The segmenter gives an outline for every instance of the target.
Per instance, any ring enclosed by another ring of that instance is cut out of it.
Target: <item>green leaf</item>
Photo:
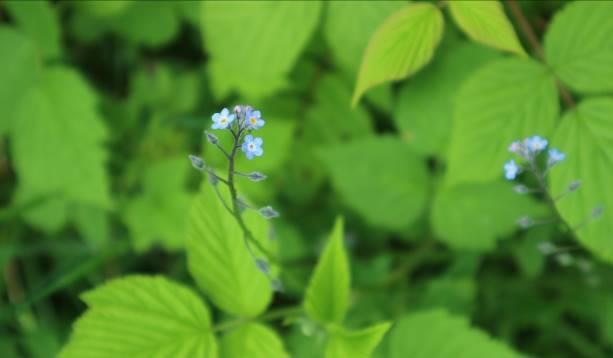
[[[328,342],[326,347],[325,358],[368,358],[372,356],[372,353],[379,344],[385,334],[391,326],[391,323],[385,322],[363,329],[356,331],[350,331],[343,329],[333,333]]]
[[[62,52],[60,26],[57,16],[50,2],[46,1],[18,1],[12,0],[4,3],[15,22],[22,31],[33,40],[45,59],[54,59],[60,57]]]
[[[244,235],[235,219],[224,207],[211,185],[204,182],[190,212],[186,246],[189,270],[200,288],[208,295],[215,305],[227,312],[235,315],[252,317],[262,313],[270,303],[272,291],[269,281],[257,268],[245,244]],[[268,222],[251,209],[243,214],[246,225],[265,248],[269,245],[269,227]],[[226,203],[232,203],[225,187],[220,187],[220,192]]]
[[[511,24],[507,18],[500,2],[496,1],[469,1],[456,0],[448,2],[449,7],[453,18],[457,25],[474,41],[494,48],[524,56],[526,55],[519,41]]]
[[[220,343],[220,357],[223,358],[284,358],[289,356],[284,347],[282,341],[276,332],[261,324],[255,323],[250,323],[241,326],[235,330],[224,335]]]
[[[394,1],[331,1],[328,5],[323,28],[324,34],[336,61],[343,70],[353,76],[358,72],[360,60],[371,36],[387,17],[404,6],[404,2]]]
[[[473,74],[462,86],[455,100],[452,135],[448,157],[449,166],[447,178],[449,184],[467,181],[489,181],[502,176],[502,167],[505,161],[509,159],[508,146],[512,141],[536,134],[546,137],[551,134],[559,111],[558,95],[555,82],[547,68],[534,61],[525,59],[504,59],[490,64]]]
[[[430,61],[442,35],[444,24],[442,14],[436,6],[428,3],[414,3],[406,6],[392,15],[382,24],[371,38],[363,57],[353,97],[354,106],[363,94],[370,88],[386,82],[405,78],[415,73]]]
[[[341,142],[372,135],[373,131],[371,120],[368,112],[364,108],[360,106],[353,108],[350,105],[351,93],[349,88],[345,84],[340,76],[331,74],[323,76],[319,81],[315,91],[315,101],[312,107],[308,110],[303,130],[302,137],[308,142],[319,145],[340,143]]]
[[[559,211],[567,223],[572,227],[581,226],[590,221],[577,231],[579,240],[596,255],[613,263],[613,244],[610,239],[610,234],[613,230],[613,189],[610,184],[610,178],[613,178],[613,98],[607,97],[586,99],[578,105],[575,109],[565,115],[560,126],[557,130],[552,144],[567,154],[566,160],[551,169],[551,188],[554,196],[566,191],[571,181],[581,180],[581,186],[576,192],[569,194],[555,203]],[[594,221],[590,220],[591,212],[596,207],[604,207],[603,216]]]
[[[528,196],[515,193],[509,183],[497,182],[487,182],[489,183],[462,184],[448,188],[442,188],[435,198],[431,214],[431,221],[436,236],[456,249],[481,251],[493,249],[497,239],[511,234],[518,229],[517,220],[525,215],[537,220],[548,213],[545,208],[536,204],[534,200]]]
[[[13,122],[13,115],[16,105],[29,88],[35,84],[40,75],[40,65],[34,44],[26,36],[11,28],[4,26],[0,26],[0,73],[0,104],[0,135],[9,131]]]
[[[108,188],[108,178],[105,169],[105,163],[107,154],[103,144],[107,136],[107,132],[97,111],[97,98],[85,81],[75,72],[69,69],[59,67],[48,69],[44,74],[39,86],[32,87],[17,105],[14,119],[12,149],[19,182],[16,201],[23,202],[41,195],[54,195],[55,199],[40,207],[25,214],[26,218],[33,224],[48,230],[57,230],[66,219],[68,207],[71,203],[85,204],[104,209],[110,209],[111,203]]]
[[[117,33],[129,41],[151,47],[155,47],[163,45],[169,42],[178,34],[180,23],[178,13],[178,9],[173,2],[147,1],[132,1],[125,7],[117,5],[119,10],[113,10],[113,16],[104,20],[111,30]]]
[[[353,83],[357,74],[362,56],[370,38],[380,24],[395,11],[407,4],[400,1],[332,1],[328,3],[323,31],[326,40],[329,45],[336,62],[343,72]],[[388,113],[392,105],[392,96],[391,89],[388,84],[366,92],[366,99],[383,111]],[[350,103],[351,93],[347,102]]]
[[[442,310],[433,310],[414,313],[401,318],[397,321],[389,335],[389,358],[402,358],[406,357],[417,358],[446,358],[452,356],[478,358],[508,358],[521,356],[513,351],[504,344],[491,339],[488,335],[470,326],[469,322],[465,318],[453,316]]]
[[[113,280],[93,290],[83,294],[82,298],[87,303],[88,309],[74,325],[71,338],[60,354],[61,358],[80,357],[195,357],[217,357],[217,346],[211,330],[210,314],[206,306],[193,291],[182,285],[158,276],[129,276]]]
[[[222,85],[228,89],[232,88],[252,97],[261,97],[275,91],[265,89],[268,85],[277,90],[297,60],[300,53],[315,30],[319,18],[321,3],[313,1],[295,1],[291,2],[265,1],[253,2],[237,1],[235,2],[204,2],[202,8],[202,26],[204,45],[215,65],[213,73],[217,74],[215,81],[217,89]],[[241,24],[236,26],[231,24]]]
[[[567,4],[564,9],[557,13],[549,27],[544,40],[544,49],[546,61],[555,73],[562,81],[576,91],[584,93],[599,93],[613,91],[613,38],[613,3],[606,1],[579,1]]]
[[[157,162],[147,168],[144,174],[142,194],[129,202],[126,208],[124,219],[128,225],[135,248],[140,251],[146,250],[157,243],[162,244],[166,249],[175,250],[183,247],[187,221],[185,213],[189,211],[190,199],[185,187],[188,171],[190,167],[186,155]]]
[[[344,245],[344,227],[342,218],[337,218],[335,225],[331,234],[308,285],[304,303],[305,309],[309,317],[315,321],[323,324],[342,323],[348,308],[350,288],[350,275],[348,258]]]
[[[415,151],[424,155],[437,155],[441,156],[446,153],[451,133],[453,109],[453,102],[462,82],[484,64],[490,62],[499,56],[495,51],[464,41],[455,40],[450,36],[446,36],[441,45],[441,54],[423,71],[419,73],[412,79],[403,84],[396,101],[393,118],[402,136]]]
[[[325,148],[319,151],[320,157],[329,171],[334,189],[340,194],[344,202],[364,218],[371,225],[395,231],[401,231],[405,230],[418,219],[425,207],[428,192],[427,171],[424,162],[404,143],[397,138],[384,136],[362,139],[346,144]]]

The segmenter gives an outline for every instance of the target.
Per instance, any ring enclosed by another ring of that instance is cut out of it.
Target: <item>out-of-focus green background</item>
[[[241,171],[259,170],[269,177],[262,183],[240,182],[241,193],[259,206],[272,204],[282,215],[273,222],[284,267],[281,277],[287,292],[276,296],[271,308],[300,303],[325,238],[338,214],[345,217],[353,287],[347,325],[358,326],[432,308],[444,308],[526,355],[548,357],[609,357],[613,355],[613,289],[610,269],[554,224],[521,231],[515,221],[523,215],[546,216],[551,212],[542,200],[514,193],[502,177],[502,161],[492,170],[501,174],[494,180],[471,180],[480,174],[465,174],[462,185],[446,185],[448,168],[457,157],[453,119],[457,96],[464,81],[488,64],[512,56],[469,40],[446,16],[444,35],[431,64],[407,80],[383,84],[368,91],[354,108],[350,105],[363,55],[372,34],[389,16],[409,3],[402,1],[265,2],[129,1],[0,1],[0,357],[54,357],[68,339],[73,323],[85,308],[78,295],[107,280],[133,273],[162,274],[193,287],[187,268],[184,245],[188,213],[203,176],[191,167],[186,155],[197,153],[212,167],[225,168],[224,158],[204,141],[203,130],[210,127],[212,114],[235,104],[249,104],[261,110],[267,125],[257,134],[264,139],[265,156],[248,161],[241,157],[237,164]],[[275,327],[291,357],[319,357],[321,342],[294,325]],[[540,39],[555,13],[566,4],[558,1],[518,2]],[[545,241],[567,249],[571,261],[537,250]],[[406,357],[399,349],[384,339],[378,356]],[[601,184],[610,186],[611,178],[602,178]],[[434,327],[425,320],[423,331]]]

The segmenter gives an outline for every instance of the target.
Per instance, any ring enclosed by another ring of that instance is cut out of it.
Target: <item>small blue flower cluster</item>
[[[223,108],[220,112],[212,115],[212,121],[214,122],[211,127],[212,129],[229,130],[235,133],[240,133],[246,131],[258,130],[264,126],[265,122],[261,115],[261,111],[253,109],[251,106],[246,106],[236,105],[232,114],[227,108]],[[264,152],[262,147],[263,143],[262,138],[254,137],[250,134],[246,134],[241,149],[249,160],[262,156]]]
[[[523,141],[514,141],[508,148],[509,152],[517,155],[534,167],[536,164],[536,160],[539,154],[547,149],[548,144],[547,140],[537,135],[523,139]],[[522,167],[513,158],[504,164],[504,174],[506,179],[513,180],[522,172]],[[565,159],[566,155],[562,152],[555,148],[548,149],[547,167],[548,169]]]

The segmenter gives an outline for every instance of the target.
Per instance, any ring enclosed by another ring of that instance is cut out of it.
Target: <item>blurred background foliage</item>
[[[472,116],[474,93],[461,85],[483,66],[510,55],[469,41],[449,20],[433,62],[408,80],[374,87],[354,108],[351,103],[358,71],[368,40],[384,20],[408,3],[401,1],[263,2],[202,3],[194,1],[1,1],[0,6],[0,263],[0,357],[51,357],[66,343],[71,324],[85,310],[78,294],[111,278],[131,273],[163,274],[190,285],[184,249],[187,214],[202,178],[189,167],[188,153],[201,153],[209,165],[224,167],[224,158],[204,143],[202,130],[210,125],[210,115],[236,103],[248,103],[261,110],[268,124],[261,130],[266,154],[261,159],[237,162],[242,171],[261,170],[270,178],[262,183],[241,183],[241,191],[257,204],[272,203],[283,215],[274,223],[287,293],[275,296],[273,308],[299,302],[319,253],[337,214],[345,216],[353,282],[349,323],[357,326],[431,308],[441,309],[413,315],[391,331],[376,354],[404,358],[403,352],[419,349],[419,330],[435,330],[433,323],[448,320],[449,326],[437,326],[442,339],[448,339],[453,327],[466,325],[464,319],[527,355],[550,357],[609,357],[613,355],[613,289],[610,266],[594,258],[554,224],[522,232],[515,221],[523,215],[548,216],[551,209],[532,197],[516,195],[499,174],[502,165],[487,169],[489,180],[479,180],[483,163],[468,163],[466,171],[448,162],[458,155],[462,141],[452,145],[454,107]],[[562,1],[532,1],[519,3],[540,38],[555,12],[566,4]],[[293,327],[278,327],[292,357],[318,357],[319,342]],[[514,90],[528,102],[537,90],[529,81],[535,76],[526,68],[524,85]],[[564,255],[542,255],[537,246],[550,241],[571,250]]]

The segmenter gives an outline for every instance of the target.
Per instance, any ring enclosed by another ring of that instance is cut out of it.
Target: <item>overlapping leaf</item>
[[[211,321],[209,312],[206,306],[194,292],[184,286],[161,277],[129,276],[124,278],[114,280],[83,295],[83,300],[88,304],[88,310],[75,324],[71,338],[60,354],[61,358],[82,357],[143,357],[212,358],[217,357],[217,348],[215,338],[211,330]]]

